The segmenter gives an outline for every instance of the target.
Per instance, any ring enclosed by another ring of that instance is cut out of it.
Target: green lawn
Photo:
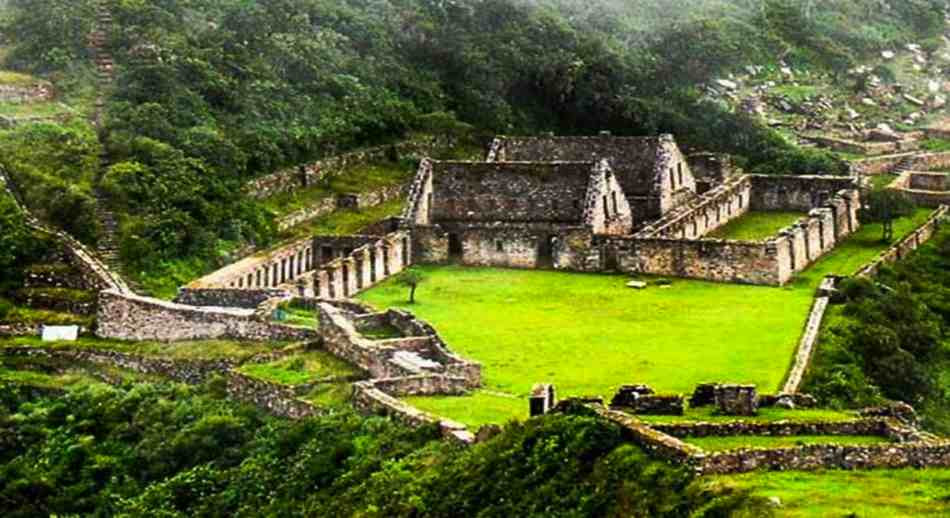
[[[761,472],[709,479],[709,484],[728,484],[751,489],[758,496],[779,498],[781,505],[777,515],[784,518],[854,517],[867,518],[894,518],[943,517],[950,516],[950,469],[899,470],[792,472]]]
[[[779,231],[789,226],[804,217],[804,213],[798,212],[766,211],[760,212],[749,212],[710,233],[706,237],[744,241],[755,241],[766,240],[777,235]]]
[[[251,376],[266,380],[288,385],[295,385],[313,382],[333,377],[354,376],[360,372],[344,361],[325,351],[312,350],[298,353],[272,362],[261,364],[246,364],[240,367],[240,371]]]
[[[785,420],[802,422],[823,421],[845,421],[854,419],[858,416],[851,413],[825,409],[802,409],[788,410],[775,407],[768,407],[759,409],[758,415],[751,417],[742,417],[722,415],[717,415],[715,406],[707,406],[702,408],[688,409],[683,416],[667,416],[637,415],[639,419],[649,423],[709,422],[731,422],[739,420],[757,422],[772,422]]]
[[[683,439],[688,443],[710,452],[733,450],[747,448],[765,449],[784,448],[789,448],[806,445],[868,445],[881,444],[889,442],[886,437],[876,436],[822,435],[804,435],[802,436],[736,436],[714,437],[694,437]]]
[[[411,398],[419,408],[472,425],[525,417],[529,390],[535,382],[554,382],[560,396],[599,395],[608,398],[623,383],[645,383],[665,393],[690,393],[698,383],[722,381],[756,384],[762,392],[776,391],[786,374],[817,286],[827,273],[851,274],[887,247],[880,240],[880,225],[867,225],[783,289],[677,279],[669,289],[632,290],[625,287],[628,277],[548,271],[434,266],[418,267],[427,278],[417,291],[417,304],[408,305],[406,289],[389,280],[358,296],[378,308],[406,308],[434,325],[456,353],[483,363],[484,391],[463,397]],[[895,221],[895,236],[911,231],[928,217],[930,211],[920,210],[911,217]]]
[[[688,393],[700,382],[721,381],[753,383],[768,391],[775,390],[783,379],[812,299],[812,290],[745,286],[682,280],[665,289],[654,288],[638,291],[626,288],[627,276],[454,267],[421,267],[427,279],[418,289],[416,305],[406,304],[406,288],[389,281],[359,296],[377,307],[407,308],[433,324],[454,350],[464,357],[482,361],[485,389],[524,399],[535,382],[553,382],[560,395],[609,395],[624,383],[647,383],[661,392]],[[527,401],[480,394],[474,397],[413,399],[420,408],[470,424],[525,417]]]

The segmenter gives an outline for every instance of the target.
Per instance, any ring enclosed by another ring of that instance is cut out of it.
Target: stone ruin
[[[743,416],[755,416],[758,412],[758,397],[755,385],[718,385],[715,390],[715,402],[719,412],[724,415]]]
[[[857,230],[860,199],[857,183],[853,177],[746,175],[739,173],[728,158],[706,153],[684,157],[671,135],[649,138],[600,136],[596,137],[499,137],[494,141],[485,162],[451,162],[423,161],[411,188],[401,225],[412,237],[413,256],[421,263],[457,262],[472,265],[526,268],[549,268],[594,272],[613,271],[765,285],[782,285],[833,248],[842,239]],[[751,211],[800,211],[802,219],[765,241],[733,241],[707,238],[711,232]]]
[[[551,411],[557,404],[556,392],[554,386],[550,384],[538,383],[533,386],[529,402],[529,415],[532,417],[543,415]]]
[[[684,415],[684,397],[677,395],[656,395],[651,387],[644,385],[626,385],[621,387],[611,400],[610,407],[628,411],[634,414],[647,415]]]

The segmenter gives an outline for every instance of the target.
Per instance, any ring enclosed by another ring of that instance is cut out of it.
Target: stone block
[[[715,390],[715,399],[719,412],[725,415],[746,416],[753,416],[757,414],[758,406],[758,398],[755,385],[733,385],[718,385]]]

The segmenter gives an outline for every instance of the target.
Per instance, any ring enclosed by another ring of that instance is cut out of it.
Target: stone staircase
[[[104,172],[110,165],[110,158],[106,149],[107,132],[104,127],[104,113],[106,105],[107,93],[112,86],[115,76],[115,62],[108,45],[108,35],[114,21],[111,11],[110,0],[99,0],[97,3],[96,26],[90,37],[90,42],[96,67],[97,79],[97,95],[92,116],[92,122],[97,131],[103,149],[100,159],[100,170],[95,180],[94,191],[96,202],[96,214],[102,230],[96,252],[106,264],[115,271],[121,271],[121,264],[118,251],[117,222],[114,212],[111,210],[108,198],[101,188],[101,182]]]
[[[916,159],[916,155],[912,155],[904,158],[896,165],[891,174],[898,176],[907,171],[912,170],[914,163]]]

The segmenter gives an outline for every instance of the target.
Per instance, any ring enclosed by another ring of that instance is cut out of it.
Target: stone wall
[[[340,299],[350,297],[390,277],[399,273],[413,264],[412,244],[408,234],[400,231],[389,234],[381,238],[375,238],[353,250],[348,254],[321,265],[319,268],[302,276],[298,281],[300,295],[326,299]]]
[[[750,202],[750,209],[754,211],[798,211],[807,212],[815,208],[827,205],[832,198],[841,191],[855,190],[856,186],[852,177],[812,176],[748,175],[752,183],[752,194]],[[854,207],[855,215],[858,207]]]
[[[397,378],[411,376],[439,374],[464,379],[467,388],[472,389],[481,385],[481,364],[462,359],[450,352],[444,342],[431,326],[419,323],[419,329],[425,330],[421,335],[389,340],[373,340],[365,337],[357,330],[357,319],[345,311],[328,304],[320,303],[318,307],[319,329],[325,349],[370,373],[375,378]],[[384,318],[391,323],[394,318],[400,318],[399,313],[387,312]],[[363,315],[359,319],[373,318],[373,315]]]
[[[627,198],[624,194],[616,176],[605,159],[595,165],[594,171],[589,178],[583,216],[583,225],[595,234],[622,235],[628,234],[633,228],[633,218],[632,211]]]
[[[793,394],[797,393],[811,360],[820,331],[822,322],[829,302],[829,297],[834,288],[836,282],[834,277],[826,277],[822,282],[813,303],[795,354],[794,362],[781,391],[784,394]]]
[[[901,163],[914,157],[915,153],[904,153],[867,158],[851,162],[852,171],[868,176],[875,176],[894,172]]]
[[[913,160],[909,165],[909,169],[917,171],[935,171],[950,168],[950,152],[941,152],[937,153],[924,153],[915,155]]]
[[[498,137],[492,144],[488,157],[489,162],[520,161],[586,161],[607,159],[617,176],[620,184],[630,203],[635,221],[660,218],[679,198],[678,193],[682,191],[696,192],[696,183],[688,164],[671,135],[666,134],[655,137],[615,137],[604,134],[596,137]]]
[[[311,403],[297,398],[294,390],[283,385],[251,377],[236,371],[230,371],[227,376],[226,389],[229,396],[239,400],[256,406],[276,416],[294,419],[300,419],[325,413],[322,409]]]
[[[72,363],[85,362],[118,367],[140,373],[158,375],[189,384],[199,384],[205,382],[211,376],[225,373],[236,366],[235,362],[227,359],[213,360],[182,360],[129,354],[115,351],[78,348],[60,348],[52,349],[36,347],[13,347],[0,349],[3,356],[34,358]]]
[[[882,418],[864,418],[845,421],[788,421],[762,422],[743,420],[728,422],[712,422],[652,424],[653,429],[678,438],[699,437],[754,436],[777,437],[800,436],[878,436],[901,442],[916,440],[916,434],[908,433],[908,429],[898,425],[890,419]]]
[[[417,158],[438,153],[454,146],[454,142],[440,138],[429,138],[412,140],[390,145],[363,149],[335,156],[306,165],[285,169],[248,182],[244,188],[245,192],[256,198],[262,199],[278,193],[288,192],[309,186],[328,178],[338,175],[355,166],[376,162],[397,160],[408,157]]]
[[[511,162],[432,162],[432,180],[431,221],[446,222],[542,222],[577,225],[583,220],[588,184],[595,164],[591,162],[557,162],[535,163]]]
[[[398,185],[377,189],[372,191],[349,195],[332,197],[323,199],[309,206],[279,217],[276,221],[278,230],[283,231],[303,223],[329,214],[341,208],[363,208],[376,206],[398,198],[403,195],[406,190],[406,186]]]
[[[773,285],[785,284],[790,276],[789,247],[774,242],[766,243],[754,243],[711,239],[703,240],[611,238],[605,242],[610,254],[616,256],[618,270],[626,273],[659,275],[748,284]]]
[[[266,301],[275,298],[286,298],[291,294],[287,291],[280,289],[242,289],[220,288],[206,288],[200,289],[182,288],[175,299],[175,303],[194,306],[255,309]]]
[[[252,308],[269,298],[291,294],[302,296],[332,299],[349,297],[406,268],[412,262],[411,245],[408,235],[402,232],[396,232],[383,236],[352,235],[348,236],[318,236],[297,241],[268,252],[246,258],[190,283],[179,291],[177,302],[189,304]]]
[[[264,341],[275,340],[286,340],[301,341],[316,338],[315,331],[284,326],[267,321],[268,315],[261,315],[253,310],[245,309],[189,306],[130,294],[123,294],[113,290],[106,290],[99,293],[98,325],[97,336],[110,339],[174,341],[227,338]]]
[[[376,386],[376,381],[367,381],[354,384],[353,404],[358,409],[364,412],[389,416],[398,421],[410,427],[417,427],[429,425],[437,425],[443,436],[463,444],[470,444],[475,441],[475,437],[467,431],[465,425],[447,419],[443,419],[418,409],[389,394]],[[440,383],[434,379],[429,380],[433,383]]]
[[[680,207],[663,218],[640,230],[635,236],[642,238],[660,238],[693,239],[701,237],[735,219],[743,215],[749,210],[752,182],[747,175],[730,181],[698,197],[690,203]]]
[[[631,237],[607,237],[597,240],[602,249],[605,263],[615,263],[619,271],[627,272],[703,279],[716,281],[771,285],[784,285],[797,271],[802,271],[859,227],[858,214],[860,198],[851,178],[835,177],[796,177],[745,175],[698,197],[696,202],[683,207]],[[749,242],[701,238],[707,233],[748,210],[809,210],[808,215],[767,241]],[[833,190],[843,186],[850,189]]]
[[[779,449],[750,449],[713,453],[696,463],[700,472],[705,475],[716,475],[748,472],[757,470],[786,471],[793,470],[808,471],[828,469],[845,469],[850,470],[884,468],[890,469],[936,467],[950,467],[950,441],[861,446],[857,445],[813,445]]]
[[[947,179],[950,178],[950,174],[944,173],[931,173],[911,171],[905,171],[900,175],[889,185],[888,189],[904,194],[916,204],[925,207],[939,207],[950,203],[950,190],[947,185]]]
[[[856,277],[872,277],[876,275],[882,266],[896,262],[908,256],[921,245],[927,242],[936,234],[942,221],[946,216],[950,207],[942,206],[930,216],[927,221],[913,232],[883,252],[873,261],[856,272]]]
[[[0,102],[19,104],[24,104],[44,102],[52,100],[55,96],[54,89],[50,84],[44,83],[37,83],[28,86],[0,85]]]
[[[261,288],[275,288],[313,268],[315,264],[315,244],[313,238],[306,238],[243,259],[196,280],[185,286],[185,290],[194,290],[232,288],[242,289]]]
[[[229,359],[210,360],[189,360],[142,356],[112,351],[81,348],[58,348],[21,347],[0,349],[2,356],[33,358],[74,365],[78,362],[112,366],[140,373],[163,376],[183,383],[200,384],[217,375],[225,377],[227,396],[253,405],[279,417],[299,419],[320,414],[323,410],[308,402],[297,398],[294,388],[245,375],[233,369],[238,365]]]
[[[824,136],[810,136],[804,138],[820,146],[828,148],[836,151],[864,155],[880,155],[918,149],[920,147],[920,143],[918,139],[907,139],[894,142],[861,142]]]

